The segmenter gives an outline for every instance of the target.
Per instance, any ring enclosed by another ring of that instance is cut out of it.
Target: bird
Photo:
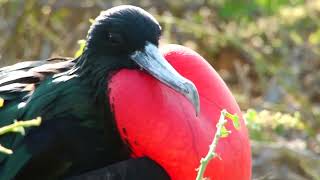
[[[43,121],[40,126],[26,129],[25,136],[17,134],[10,134],[0,137],[0,144],[12,149],[14,153],[10,155],[0,154],[0,179],[68,179],[72,180],[89,179],[143,179],[166,180],[195,179],[201,158],[205,156],[213,137],[221,110],[225,109],[240,116],[240,130],[236,130],[228,121],[226,127],[233,132],[226,138],[220,140],[217,149],[218,158],[213,159],[208,165],[205,176],[212,179],[241,180],[251,179],[251,162],[249,138],[240,109],[229,89],[215,70],[195,51],[179,45],[167,45],[159,48],[159,39],[161,35],[161,27],[154,17],[139,7],[128,5],[121,5],[102,12],[94,21],[88,32],[85,49],[81,56],[73,59],[65,58],[58,58],[20,63],[0,69],[0,96],[4,101],[4,105],[0,110],[0,127],[12,123],[15,119],[24,120],[41,117]]]
[[[161,55],[158,49],[159,40],[161,33],[161,27],[154,17],[141,8],[129,5],[121,5],[101,12],[89,29],[86,40],[85,50],[80,57],[74,59],[58,58],[39,61],[32,61],[20,63],[0,69],[0,96],[4,101],[5,106],[0,109],[0,126],[8,125],[15,120],[27,120],[39,117],[43,119],[40,127],[27,129],[24,136],[17,134],[11,134],[0,137],[1,144],[12,149],[14,153],[10,155],[0,155],[0,179],[57,179],[75,176],[88,171],[110,165],[130,158],[130,149],[119,135],[114,118],[108,96],[110,90],[106,87],[110,82],[111,77],[118,71],[122,69],[136,69],[149,74],[176,91],[184,95],[194,107],[194,113],[199,112],[199,98],[196,88],[193,83],[176,72],[172,67]]]
[[[132,159],[116,164],[114,168],[108,167],[83,174],[71,180],[94,179],[110,174],[115,169],[123,174],[136,171],[135,166],[150,172],[146,167],[154,167],[151,162],[156,162],[168,175],[173,180],[195,180],[200,161],[208,152],[209,146],[212,142],[222,109],[226,109],[230,113],[238,115],[240,125],[238,130],[229,120],[226,124],[226,128],[232,132],[228,137],[219,139],[216,151],[217,157],[212,159],[206,169],[204,177],[212,179],[236,180],[251,180],[251,155],[248,134],[241,111],[232,94],[220,76],[203,57],[193,50],[184,46],[173,44],[168,45],[162,45],[159,49],[162,55],[179,73],[193,82],[198,90],[201,107],[201,111],[196,116],[193,112],[194,108],[185,97],[146,73],[132,69],[123,69],[119,71],[112,77],[108,86],[110,90],[109,95],[110,100],[117,124],[116,125],[121,137],[131,149],[131,157],[138,159],[134,163]],[[149,177],[140,177],[137,179],[156,179]],[[145,156],[153,160],[146,163]],[[152,173],[161,174],[163,173],[153,171]],[[142,165],[136,166],[140,161]],[[138,95],[143,93],[143,98]],[[151,175],[142,173],[140,175]],[[132,166],[127,164],[137,164]]]
[[[110,89],[109,98],[117,121],[116,125],[121,137],[131,149],[131,159],[100,169],[88,172],[69,180],[96,179],[108,176],[116,171],[131,178],[138,177],[137,179],[155,179],[155,177],[145,177],[151,174],[140,173],[140,177],[128,174],[139,172],[138,167],[161,176],[161,168],[156,171],[156,165],[151,162],[155,161],[167,173],[170,179],[177,180],[183,179],[192,180],[196,179],[197,173],[196,169],[199,167],[200,161],[206,154],[216,132],[216,127],[223,109],[238,115],[240,125],[237,130],[231,122],[226,122],[226,127],[231,133],[228,137],[220,139],[217,144],[216,157],[211,160],[205,171],[204,177],[211,179],[238,180],[251,180],[251,157],[250,146],[247,129],[239,107],[227,86],[215,70],[207,62],[204,58],[192,49],[177,44],[171,44],[160,47],[162,55],[179,73],[193,82],[198,90],[202,109],[196,116],[193,112],[193,106],[183,96],[146,73],[132,69],[122,69],[114,75],[108,85]],[[140,93],[145,97],[131,95]],[[159,179],[169,178],[163,176]],[[153,160],[145,159],[145,156]]]

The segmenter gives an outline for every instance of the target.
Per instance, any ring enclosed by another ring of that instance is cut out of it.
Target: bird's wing
[[[4,136],[0,136],[0,144],[13,150],[13,154],[10,155],[0,154],[0,179],[18,179],[39,178],[46,179],[51,176],[54,179],[60,176],[77,174],[86,170],[95,168],[115,161],[115,159],[122,159],[122,153],[117,152],[114,156],[109,153],[116,148],[109,146],[114,140],[113,136],[109,137],[110,141],[106,139],[104,132],[104,110],[99,109],[99,107],[104,108],[104,106],[97,106],[91,96],[93,89],[87,87],[85,82],[75,74],[63,72],[73,67],[76,60],[56,62],[48,61],[44,63],[40,62],[32,62],[28,64],[17,65],[10,67],[2,68],[0,73],[0,96],[5,100],[4,105],[0,110],[0,127],[13,123],[14,119],[23,120],[28,120],[40,116],[43,120],[40,126],[35,128],[26,128],[26,135],[23,136],[17,133],[11,133]]]
[[[60,62],[64,62],[67,61],[72,60],[72,58],[62,57],[54,57],[56,58],[51,58],[43,60],[29,61],[25,61],[18,63],[17,63],[13,65],[7,66],[0,68],[0,76],[3,73],[12,71],[21,70],[28,70],[32,68],[40,66],[46,64],[52,64]]]
[[[2,127],[11,124],[16,120],[26,120],[21,118],[21,105],[28,100],[28,99],[33,93],[36,88],[46,79],[50,77],[55,74],[63,72],[71,68],[74,64],[74,62],[68,59],[64,58],[54,58],[56,59],[51,59],[39,61],[31,61],[18,63],[14,65],[0,68],[0,98],[4,100],[4,105],[0,109],[0,127]],[[18,137],[15,132],[11,134],[0,136],[0,144],[6,147],[11,147],[13,143]],[[1,153],[0,154],[0,170],[3,166],[4,160],[9,156]]]
[[[64,58],[54,58],[56,59],[51,59],[39,61],[31,61],[18,63],[14,65],[1,68],[0,71],[0,98],[4,101],[4,105],[0,109],[0,127],[10,124],[15,120],[21,120],[18,118],[19,110],[19,105],[27,100],[28,97],[30,97],[38,85],[44,80],[54,74],[59,73],[70,69],[73,65],[75,63],[68,59]],[[0,155],[0,163],[1,161],[1,153]]]
[[[6,67],[0,68],[0,98],[5,99],[6,104],[14,100],[21,100],[23,96],[33,91],[36,86],[43,80],[47,77],[57,73],[59,73],[67,70],[75,64],[69,59],[67,58],[54,58],[50,59],[37,61],[28,61],[19,63]]]

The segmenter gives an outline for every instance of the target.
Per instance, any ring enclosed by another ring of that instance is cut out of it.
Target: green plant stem
[[[4,99],[0,97],[0,108],[3,107],[4,103]]]
[[[221,132],[223,128],[227,121],[225,118],[227,112],[224,108],[221,112],[221,114],[218,122],[216,126],[217,126],[217,129],[212,142],[210,146],[209,145],[209,150],[206,156],[200,160],[200,165],[198,169],[198,173],[196,179],[197,180],[203,180],[203,176],[207,166],[210,160],[217,156],[216,152],[215,151],[219,140],[222,134]]]
[[[0,146],[0,152],[6,154],[11,154],[14,152],[12,150],[5,147],[1,145]]]
[[[25,127],[38,126],[40,125],[42,120],[41,117],[37,117],[36,119],[25,121],[14,121],[14,123],[0,128],[0,136],[10,132],[19,132],[23,134],[24,136],[24,129]],[[8,154],[12,154],[13,152],[12,150],[5,147],[0,144],[0,153]]]
[[[16,129],[21,127],[25,127],[38,126],[41,124],[41,118],[39,117],[37,118],[32,120],[22,121],[15,121],[14,123],[0,128],[0,135],[2,135],[9,132],[16,132]]]

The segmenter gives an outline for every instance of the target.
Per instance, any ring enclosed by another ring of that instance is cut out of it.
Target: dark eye
[[[111,45],[118,45],[123,43],[123,39],[121,35],[116,33],[108,33],[107,37],[108,41]]]

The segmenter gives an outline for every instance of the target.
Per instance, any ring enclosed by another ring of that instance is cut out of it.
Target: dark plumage
[[[0,154],[0,179],[57,179],[74,176],[92,170],[104,167],[129,158],[130,151],[120,138],[114,123],[114,119],[107,96],[108,90],[106,90],[108,79],[113,73],[122,68],[140,68],[128,55],[138,50],[143,50],[147,41],[157,46],[161,30],[159,24],[147,13],[139,8],[131,6],[121,6],[103,12],[97,17],[88,34],[86,47],[82,55],[75,59],[56,58],[56,59],[20,63],[0,69],[0,97],[5,100],[5,106],[0,109],[0,126],[11,124],[15,119],[22,120],[27,120],[42,116],[43,122],[40,127],[27,129],[26,136],[14,133],[0,137],[0,144],[10,148],[15,152],[11,155]],[[156,166],[156,171],[164,174],[160,167]],[[169,178],[165,175],[162,177]]]

